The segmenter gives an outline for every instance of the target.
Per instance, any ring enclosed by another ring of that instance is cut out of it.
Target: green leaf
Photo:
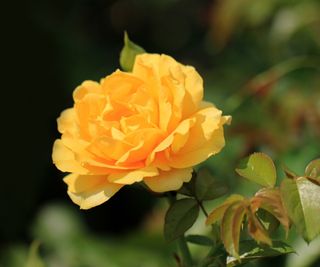
[[[185,237],[187,242],[199,245],[206,246],[210,246],[210,247],[214,245],[213,240],[207,237],[208,236],[198,235],[189,235]]]
[[[305,170],[305,174],[311,181],[316,182],[319,186],[320,180],[320,159],[316,159],[316,160],[311,161],[307,166]]]
[[[289,216],[295,225],[298,231],[308,243],[316,237],[316,236],[320,234],[320,186],[310,181],[304,177],[300,177],[295,180],[291,180],[287,179],[283,180],[281,187],[281,192],[283,201]]]
[[[231,205],[236,202],[244,200],[244,197],[240,195],[236,194],[234,194],[229,197],[219,206],[214,209],[209,215],[206,221],[206,225],[214,224],[216,222],[222,219],[224,214],[229,207]]]
[[[246,213],[246,207],[243,201],[239,201],[229,206],[224,215],[221,224],[221,238],[223,242],[225,248],[228,253],[234,257],[239,258],[239,253],[238,255],[239,247],[239,242],[241,227],[244,217]]]
[[[177,192],[180,194],[193,197],[194,195],[195,197],[195,182],[197,177],[197,173],[194,171],[193,170],[191,180],[187,183],[183,183],[183,185]]]
[[[266,187],[274,187],[276,180],[276,171],[275,166],[271,158],[267,155],[263,153],[254,153],[243,160],[239,167],[235,171],[241,176],[256,183]]]
[[[195,189],[197,198],[201,201],[206,200],[210,200],[218,198],[225,194],[228,190],[228,188],[223,184],[215,179],[210,173],[207,169],[202,169],[198,172],[197,177],[195,183]]]
[[[253,260],[259,259],[267,257],[273,257],[286,254],[292,253],[296,252],[292,249],[292,247],[283,242],[279,241],[273,241],[273,245],[271,247],[269,246],[261,245],[257,245],[257,243],[252,240],[247,240],[245,241],[241,241],[240,244],[240,257],[239,255],[240,260],[234,257],[228,257],[227,260],[227,267],[231,267],[241,265]]]
[[[199,208],[198,203],[193,199],[189,198],[185,198],[176,201],[171,205],[167,212],[165,217],[164,232],[165,239],[168,241],[172,241],[182,235],[193,225],[197,218],[199,213]]]
[[[121,68],[125,71],[132,71],[136,56],[139,54],[145,53],[145,50],[141,47],[136,44],[129,39],[127,32],[125,32],[124,35],[124,45],[120,53],[120,64]]]

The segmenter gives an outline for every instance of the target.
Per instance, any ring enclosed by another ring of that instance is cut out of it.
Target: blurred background
[[[228,184],[231,192],[238,192],[250,196],[256,189],[235,174],[234,169],[240,158],[254,151],[264,151],[276,160],[277,166],[286,165],[295,172],[302,173],[306,164],[320,154],[320,0],[314,0],[209,0],[39,0],[18,2],[10,1],[4,10],[7,16],[3,23],[3,76],[6,83],[2,85],[3,150],[2,175],[0,190],[0,267],[101,267],[152,267],[175,266],[173,254],[174,246],[164,242],[161,234],[166,202],[138,188],[125,188],[118,193],[108,203],[88,211],[82,211],[70,201],[66,193],[66,186],[62,181],[63,175],[51,163],[51,152],[53,141],[59,137],[56,127],[56,119],[62,110],[72,105],[72,90],[84,80],[99,80],[119,67],[119,54],[123,44],[123,31],[127,30],[131,39],[149,52],[169,54],[182,63],[195,66],[205,80],[205,98],[215,103],[226,114],[233,115],[233,122],[226,132],[227,144],[223,152],[204,163],[215,176]],[[296,236],[294,229],[288,238],[300,255],[298,259],[291,256],[254,262],[251,266],[266,266],[311,267],[320,266],[320,242],[316,239],[307,249]],[[201,221],[190,230],[196,232],[207,231]],[[202,250],[197,247],[192,247],[195,254],[200,256]],[[40,257],[36,252],[40,243]]]

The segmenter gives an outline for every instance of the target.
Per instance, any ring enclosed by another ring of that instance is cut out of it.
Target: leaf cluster
[[[240,195],[235,194],[230,196],[210,213],[205,224],[209,225],[220,222],[220,236],[226,250],[234,259],[233,263],[229,266],[234,266],[243,260],[249,260],[243,254],[243,250],[239,248],[241,232],[246,224],[248,233],[262,247],[256,246],[257,251],[263,247],[262,251],[266,251],[273,248],[275,244],[280,245],[271,239],[271,234],[281,224],[287,233],[293,224],[307,242],[311,242],[320,232],[320,160],[317,159],[309,163],[303,176],[299,176],[286,168],[284,170],[286,177],[281,183],[279,187],[276,187],[277,177],[275,165],[270,157],[262,153],[254,153],[242,161],[236,171],[241,176],[262,186],[262,187],[252,198],[246,198]],[[287,249],[282,250],[281,254],[286,253],[291,253],[292,249],[288,245],[284,244]]]
[[[189,183],[185,183],[178,192],[178,194],[186,196],[177,200],[174,198],[165,216],[164,233],[165,239],[168,241],[172,241],[183,235],[194,224],[198,217],[200,209],[202,209],[206,215],[206,212],[202,204],[205,201],[212,200],[220,197],[225,194],[228,190],[227,186],[216,179],[215,179],[207,169],[201,169],[197,174],[194,170],[192,179]],[[211,242],[204,236],[193,236],[188,238],[188,241],[199,244],[207,245]]]

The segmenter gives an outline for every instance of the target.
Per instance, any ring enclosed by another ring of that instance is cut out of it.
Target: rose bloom
[[[62,112],[58,120],[58,129],[62,137],[54,142],[52,160],[59,170],[70,173],[63,179],[68,186],[68,194],[74,203],[78,204],[83,210],[102,204],[117,192],[123,186],[143,181],[152,191],[161,192],[176,190],[191,179],[193,166],[202,162],[222,149],[225,143],[223,129],[223,125],[231,119],[227,116],[222,116],[222,112],[210,103],[202,101],[203,95],[203,80],[193,67],[182,65],[167,55],[149,54],[137,55],[132,72],[125,72],[118,70],[98,82],[85,81],[73,91],[74,106]]]

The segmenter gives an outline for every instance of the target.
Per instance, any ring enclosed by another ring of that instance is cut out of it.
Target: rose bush
[[[222,116],[222,112],[212,104],[203,101],[203,80],[193,67],[182,65],[169,56],[154,54],[140,54],[136,58],[132,72],[124,72],[117,70],[99,82],[85,81],[73,92],[74,106],[64,111],[58,119],[58,130],[62,134],[61,139],[56,140],[53,147],[53,161],[59,170],[72,173],[63,178],[68,186],[68,193],[72,200],[83,209],[87,209],[105,202],[123,186],[143,181],[150,189],[156,192],[162,192],[179,189],[183,183],[190,180],[193,166],[205,160],[210,156],[219,152],[225,144],[223,129],[223,125],[231,119],[227,116]]]

